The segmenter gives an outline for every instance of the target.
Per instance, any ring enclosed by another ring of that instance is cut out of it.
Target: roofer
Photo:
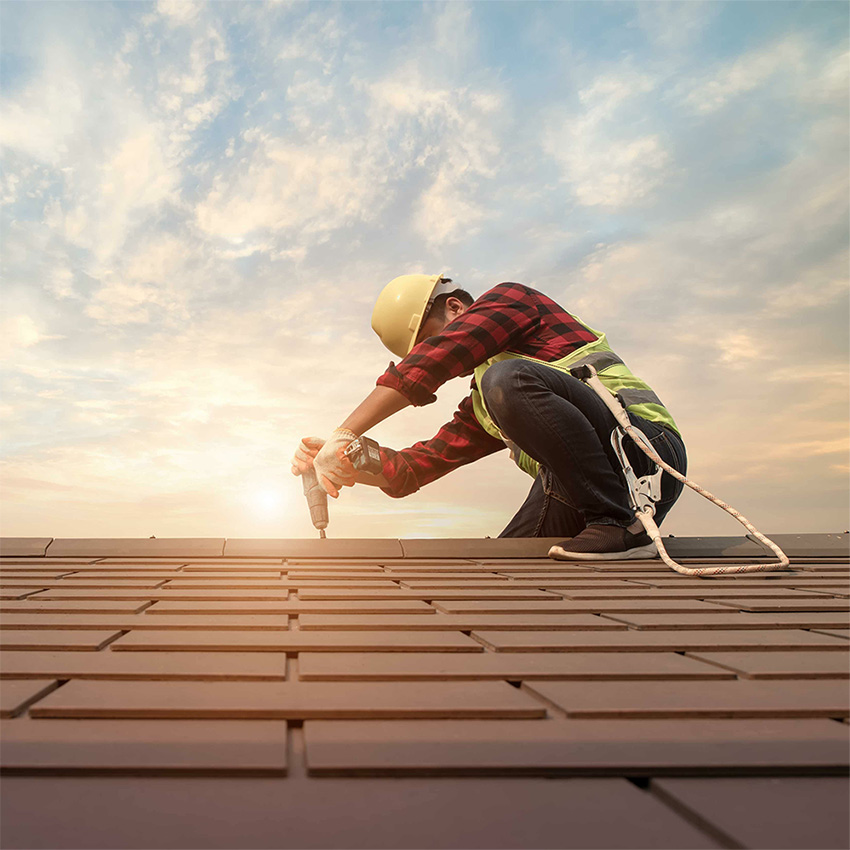
[[[296,476],[313,464],[319,480],[332,497],[338,497],[340,488],[358,483],[375,484],[392,497],[404,497],[455,469],[507,447],[518,466],[535,479],[528,496],[499,537],[564,537],[548,554],[559,559],[596,560],[653,557],[657,550],[630,508],[625,480],[610,441],[616,420],[594,391],[567,371],[578,364],[593,364],[606,387],[620,395],[633,424],[646,435],[661,458],[683,474],[687,464],[684,444],[673,418],[649,386],[633,374],[608,345],[605,334],[593,329],[542,293],[520,283],[500,283],[476,300],[442,275],[409,274],[395,278],[382,290],[372,314],[372,327],[386,347],[401,360],[378,378],[376,387],[327,440],[305,437],[292,461]],[[341,451],[373,426],[410,405],[421,406],[436,401],[435,390],[451,378],[473,374],[471,393],[461,401],[453,417],[434,437],[399,451],[381,446],[382,474],[357,473]],[[684,486],[665,472],[654,520],[660,525]],[[629,439],[626,452],[638,477],[651,472],[652,462]]]

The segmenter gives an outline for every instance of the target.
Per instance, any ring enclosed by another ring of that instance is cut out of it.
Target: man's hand
[[[357,437],[353,432],[345,429],[336,429],[329,440],[325,442],[313,459],[313,466],[320,484],[332,498],[338,498],[341,486],[353,486],[356,481],[356,471],[350,461],[343,456],[343,450]]]
[[[291,470],[293,475],[299,476],[305,473],[313,466],[313,462],[315,457],[326,441],[317,437],[303,437],[291,461]]]

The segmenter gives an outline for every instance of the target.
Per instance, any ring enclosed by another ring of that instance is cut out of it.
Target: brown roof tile
[[[337,682],[223,682],[74,680],[40,698],[29,710],[32,717],[56,718],[226,718],[230,719],[381,718],[462,718],[511,717],[522,718],[545,717],[546,711],[543,704],[504,682],[373,682],[352,684]]]
[[[56,719],[47,721],[27,717],[0,724],[4,774],[73,773],[122,773],[134,776],[160,773],[170,775],[185,773],[229,774],[240,773],[286,776],[287,767],[287,722],[278,720],[208,720],[196,719],[189,723],[165,723],[156,720]]]
[[[496,679],[509,681],[550,679],[591,681],[602,680],[635,680],[654,679],[665,681],[734,679],[736,674],[705,664],[700,664],[679,654],[669,652],[665,653],[598,654],[582,653],[532,653],[425,654],[407,655],[368,653],[357,654],[303,653],[299,655],[299,678],[308,681],[344,681]]]
[[[843,681],[826,681],[756,682],[739,680],[718,682],[679,682],[672,684],[661,681],[575,683],[560,681],[533,682],[522,686],[562,709],[570,717],[632,717],[651,718],[670,717],[717,718],[736,717],[745,718],[768,717],[847,717],[850,713],[850,691]]]
[[[483,720],[468,722],[393,721],[378,725],[346,721],[309,721],[304,725],[310,773],[331,775],[391,773],[508,775],[512,774],[621,775],[625,772],[640,776],[725,771],[727,775],[817,770],[838,773],[848,765],[847,736],[838,725],[827,720],[637,720],[607,721],[550,719],[546,721],[505,721]]]
[[[677,809],[711,824],[740,847],[769,847],[778,850],[798,850],[802,848],[846,848],[850,843],[850,821],[845,815],[850,797],[850,784],[846,777],[775,777],[749,779],[729,778],[711,781],[697,778],[662,779],[655,784],[654,792],[658,798],[672,804]]]
[[[771,652],[687,653],[691,657],[696,658],[735,672],[745,679],[808,679],[813,678],[846,679],[850,678],[850,654],[813,651],[798,651],[789,652]]]
[[[840,829],[819,829],[811,813],[833,825],[848,821],[848,805],[836,778],[848,769],[848,698],[850,563],[847,535],[779,535],[792,558],[793,571],[697,579],[673,573],[657,561],[570,563],[547,560],[548,540],[422,540],[0,539],[0,771],[4,772],[3,844],[10,846],[152,846],[193,847],[550,847],[554,846],[663,847],[767,846],[768,837],[806,848],[841,839]],[[671,555],[693,565],[761,559],[760,546],[747,538],[667,538]],[[781,775],[785,831],[769,831],[771,782]],[[805,801],[824,789],[805,819],[789,820],[793,800]]]

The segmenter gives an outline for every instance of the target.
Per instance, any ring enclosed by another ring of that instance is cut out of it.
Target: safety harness
[[[487,410],[480,388],[483,376],[492,364],[509,359],[521,359],[541,364],[569,374],[583,381],[597,393],[615,417],[617,424],[611,436],[612,447],[621,464],[628,490],[631,507],[653,541],[664,563],[679,573],[697,577],[786,569],[790,562],[784,552],[774,543],[762,534],[739,512],[677,471],[661,459],[646,436],[630,422],[628,412],[634,413],[646,420],[659,423],[680,432],[669,412],[649,385],[633,374],[609,346],[605,335],[573,317],[598,338],[556,361],[544,361],[514,352],[502,352],[479,365],[474,372],[477,387],[472,395],[474,413],[478,421],[490,435],[502,440],[509,447],[512,459],[523,471],[535,478],[539,472],[540,463],[528,455],[498,428]],[[669,557],[654,519],[655,505],[660,500],[662,470],[666,472],[720,507],[736,519],[759,541],[772,550],[779,563],[727,565],[714,567],[687,568]],[[637,478],[627,457],[623,442],[627,435],[655,464],[655,473]]]

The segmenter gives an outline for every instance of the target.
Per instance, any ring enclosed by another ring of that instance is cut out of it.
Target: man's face
[[[445,305],[445,311],[443,315],[430,315],[422,325],[414,343],[417,344],[430,337],[438,334],[452,321],[464,312],[466,308],[462,301],[456,298],[449,298]]]

